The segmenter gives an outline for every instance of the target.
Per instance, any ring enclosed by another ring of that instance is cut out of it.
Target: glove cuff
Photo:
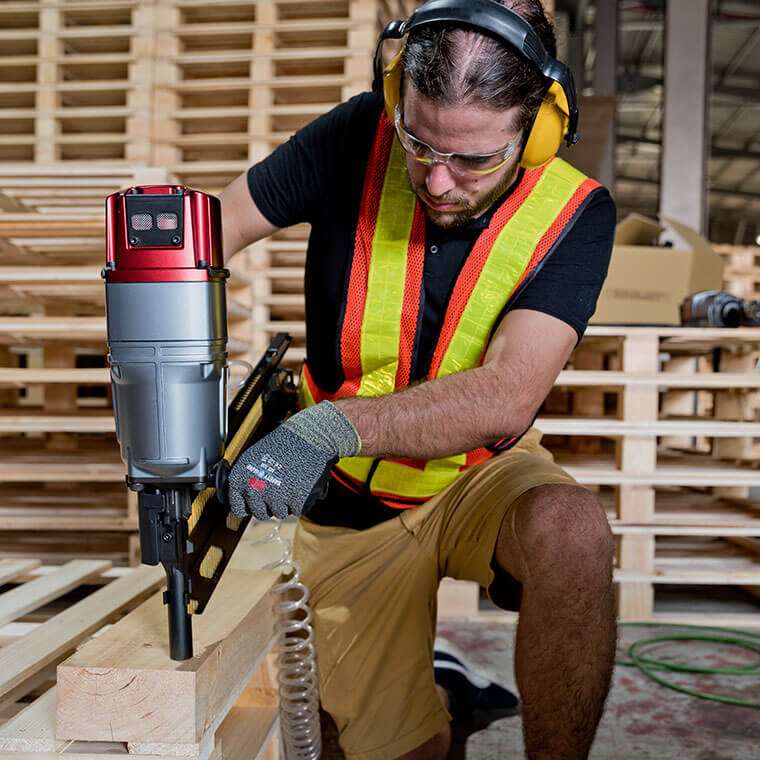
[[[317,449],[332,450],[338,458],[356,456],[361,448],[361,441],[357,431],[346,415],[335,405],[329,401],[323,401],[318,404],[307,408],[294,415],[284,422],[282,425]]]

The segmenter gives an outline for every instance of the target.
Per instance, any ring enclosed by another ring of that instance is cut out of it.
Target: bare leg
[[[398,760],[442,760],[447,757],[451,742],[451,727],[447,724],[439,733],[432,737],[426,742],[413,750],[399,757]],[[447,692],[442,687],[437,686],[438,692],[444,705],[448,710],[450,707],[450,701]]]
[[[529,760],[580,760],[587,758],[602,712],[612,673],[616,636],[616,626],[612,585],[613,539],[604,514],[594,496],[580,486],[550,485],[535,488],[523,495],[503,521],[494,556],[498,565],[523,585],[515,652],[515,673],[521,697],[526,752]]]

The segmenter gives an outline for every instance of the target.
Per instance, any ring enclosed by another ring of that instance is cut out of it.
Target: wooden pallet
[[[289,136],[294,130],[370,84],[371,59],[377,32],[378,3],[374,0],[290,0],[217,2],[189,0],[155,0],[149,4],[131,0],[75,4],[57,0],[0,4],[0,39],[5,55],[0,58],[0,160],[43,164],[55,162],[122,161],[173,167],[182,181],[206,189],[217,189]]]
[[[760,254],[757,246],[736,246],[725,244],[714,244],[714,248],[723,258],[725,264],[723,289],[735,295],[748,300],[760,300]]]
[[[0,181],[6,182],[16,207],[0,214],[0,482],[15,484],[0,495],[0,516],[8,519],[0,525],[0,556],[44,556],[47,562],[60,562],[85,553],[126,565],[138,562],[135,498],[123,485],[125,472],[115,439],[109,374],[106,365],[106,338],[104,288],[99,272],[105,260],[103,198],[101,194],[97,213],[89,207],[90,196],[77,196],[82,203],[67,210],[52,201],[66,199],[71,181],[81,190],[92,181],[92,192],[107,193],[129,185],[177,182],[165,170],[136,166],[104,167],[33,166],[22,169],[16,164],[0,168]],[[250,360],[251,284],[247,274],[236,266],[228,284],[229,351],[232,359]],[[19,492],[23,485],[35,496],[29,499]]]
[[[760,555],[755,537],[760,535],[760,504],[749,497],[749,487],[760,487],[760,460],[754,440],[760,436],[760,426],[752,406],[742,401],[760,390],[754,359],[760,340],[760,329],[641,328],[591,326],[562,374],[535,424],[556,459],[578,482],[599,493],[618,543],[615,576],[618,592],[618,614],[622,620],[656,620],[655,591],[662,584],[760,587]],[[455,604],[441,604],[443,615],[477,616],[478,589],[456,586]],[[719,372],[698,359],[711,354],[716,347],[723,349]],[[669,616],[673,619],[696,619],[699,606],[695,599],[694,611]],[[709,394],[710,403],[701,407],[697,402],[699,394]],[[721,622],[745,623],[727,616]]]
[[[249,757],[272,759],[278,757],[278,722],[273,647],[272,586],[279,574],[260,568],[273,558],[274,546],[257,544],[271,529],[270,524],[257,524],[245,534],[205,613],[194,618],[194,658],[179,664],[169,659],[166,610],[157,591],[164,583],[163,569],[146,567],[114,573],[105,562],[79,561],[60,568],[39,568],[39,561],[0,561],[0,584],[24,581],[0,596],[0,664],[0,759],[86,757],[95,760],[122,753],[138,758],[175,757],[206,759]],[[83,583],[91,593],[74,602],[71,593],[81,594]],[[70,594],[61,606],[49,606],[66,592]],[[31,613],[48,604],[36,619]]]

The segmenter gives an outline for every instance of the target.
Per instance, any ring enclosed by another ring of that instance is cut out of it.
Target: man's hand
[[[340,458],[358,455],[361,445],[359,436],[348,418],[332,403],[326,401],[295,414],[276,429],[246,450],[238,459],[229,476],[228,499],[232,512],[240,518],[249,514],[262,521],[274,516],[281,519],[290,514],[299,515],[308,511],[323,492],[329,478],[332,465]]]

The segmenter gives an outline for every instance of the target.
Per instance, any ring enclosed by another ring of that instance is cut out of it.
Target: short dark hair
[[[475,104],[498,110],[520,106],[518,127],[522,129],[529,123],[542,100],[546,90],[546,81],[534,64],[497,38],[450,24],[437,24],[415,30],[409,34],[402,56],[403,73],[421,94],[443,105],[464,104]],[[551,57],[556,57],[556,41],[553,28],[546,16],[540,0],[499,0],[506,6],[528,21]]]

